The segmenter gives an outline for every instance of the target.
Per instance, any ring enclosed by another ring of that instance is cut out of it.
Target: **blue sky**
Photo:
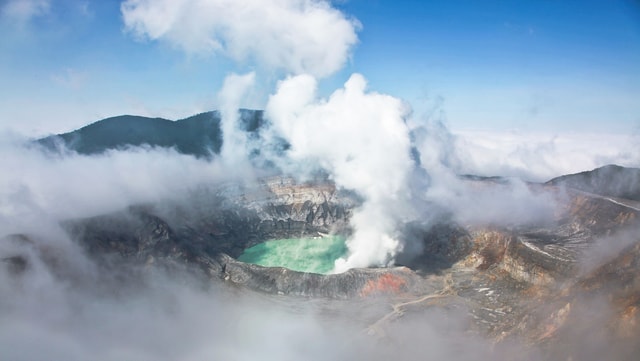
[[[439,110],[452,130],[514,130],[526,132],[635,132],[640,128],[640,4],[636,1],[424,1],[348,0],[332,4],[362,24],[348,63],[338,72],[321,80],[321,92],[326,95],[339,86],[354,72],[360,72],[369,80],[369,89],[403,98],[411,103],[418,117],[435,108]],[[187,54],[166,42],[137,39],[132,33],[125,31],[119,1],[25,0],[1,1],[0,30],[0,127],[33,136],[70,130],[108,116],[127,113],[178,118],[216,107],[216,95],[228,73],[255,70],[257,66],[248,61],[238,63],[218,54]],[[253,99],[246,99],[247,107],[261,107],[280,75],[258,69],[259,81]],[[19,2],[32,7],[16,7]]]
[[[354,59],[354,67],[368,76],[371,85],[408,99],[416,107],[426,99],[443,98],[442,106],[451,125],[475,128],[521,128],[527,130],[552,128],[563,130],[582,126],[595,129],[612,127],[622,132],[640,121],[640,3],[617,1],[401,1],[392,6],[393,2],[372,1],[373,6],[363,6],[365,2],[352,1],[345,6],[364,23],[360,46]]]

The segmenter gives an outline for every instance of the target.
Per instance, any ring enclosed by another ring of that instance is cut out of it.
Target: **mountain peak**
[[[181,153],[200,157],[209,158],[213,154],[219,153],[223,140],[220,126],[221,118],[219,111],[208,111],[175,121],[162,118],[154,118],[131,115],[122,115],[103,119],[68,133],[54,135],[40,139],[36,142],[51,150],[55,150],[61,144],[67,148],[82,154],[99,154],[111,149],[120,149],[145,145],[154,147],[173,148]],[[259,110],[239,109],[240,129],[251,132],[255,131],[263,124],[263,112]]]

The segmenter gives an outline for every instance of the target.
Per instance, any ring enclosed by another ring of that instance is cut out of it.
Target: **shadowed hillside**
[[[49,149],[55,150],[61,145],[82,154],[98,154],[110,149],[119,149],[134,146],[147,145],[157,147],[175,148],[180,153],[193,155],[199,157],[208,157],[219,152],[222,145],[222,136],[220,128],[221,117],[219,111],[210,111],[175,121],[165,119],[126,115],[103,119],[72,132],[50,136],[37,141]],[[263,123],[263,111],[240,109],[241,128],[250,132],[257,130]]]
[[[550,185],[564,186],[587,192],[604,196],[623,198],[638,201],[640,201],[640,169],[636,168],[627,168],[616,165],[608,165],[592,170],[558,177],[546,182]]]

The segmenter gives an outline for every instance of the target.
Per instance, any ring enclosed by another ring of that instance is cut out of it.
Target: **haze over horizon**
[[[320,71],[320,96],[328,96],[354,73],[364,74],[372,91],[393,95],[409,102],[419,118],[436,109],[452,131],[483,131],[553,135],[581,132],[624,134],[637,133],[640,126],[640,26],[640,7],[636,1],[581,1],[524,3],[517,1],[486,2],[458,1],[375,1],[352,0],[332,2],[337,15],[354,24],[355,34],[342,45],[348,47],[345,59],[333,59],[335,69]],[[0,88],[0,127],[33,137],[69,131],[109,116],[129,114],[175,119],[221,107],[217,94],[227,74],[254,71],[258,74],[256,84],[239,105],[262,110],[278,78],[298,71],[257,63],[251,49],[206,48],[196,44],[199,27],[207,31],[206,19],[174,5],[172,12],[153,14],[155,23],[164,27],[143,29],[126,6],[146,3],[142,1],[114,1],[7,0],[0,7],[0,27],[5,35],[0,42],[0,76],[5,80]],[[292,56],[278,53],[284,42],[280,37],[294,24],[288,23],[270,41],[250,40],[265,43],[264,56]],[[252,23],[259,14],[242,13],[234,21]],[[195,39],[189,46],[179,42],[189,34]],[[319,24],[304,24],[311,31]],[[295,7],[296,0],[282,3]]]

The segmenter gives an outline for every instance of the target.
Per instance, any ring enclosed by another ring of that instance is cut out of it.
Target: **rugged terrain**
[[[388,329],[397,323],[436,310],[468,319],[467,330],[493,342],[497,350],[514,343],[527,345],[522,360],[540,352],[546,359],[605,359],[614,351],[616,359],[632,359],[638,353],[640,292],[638,273],[640,262],[640,207],[634,199],[614,198],[607,189],[602,195],[588,192],[572,183],[559,186],[556,181],[541,185],[529,185],[537,191],[552,194],[559,203],[552,219],[543,223],[505,226],[475,224],[463,225],[441,218],[435,224],[407,233],[423,242],[423,253],[393,268],[353,269],[341,274],[323,275],[297,272],[282,268],[267,268],[240,262],[235,259],[246,248],[265,240],[286,237],[319,237],[327,233],[349,234],[348,219],[361,201],[353,194],[339,190],[327,179],[298,184],[289,178],[271,177],[254,184],[229,183],[200,189],[185,201],[133,206],[124,211],[85,219],[75,219],[64,222],[63,227],[107,273],[117,265],[187,269],[211,282],[285,298],[284,302],[294,302],[301,297],[310,300],[324,300],[319,307],[342,313],[344,299],[383,305],[359,319],[363,330],[373,337],[386,338]],[[46,247],[46,242],[24,235],[12,235],[3,241],[30,245],[60,274],[65,275],[64,261]],[[29,271],[31,253],[10,254],[3,258],[4,269],[17,276]],[[466,182],[488,182],[466,177]]]

